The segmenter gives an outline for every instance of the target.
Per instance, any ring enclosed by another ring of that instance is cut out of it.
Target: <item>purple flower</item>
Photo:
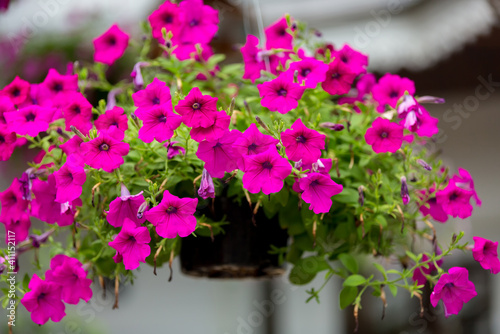
[[[468,273],[467,269],[459,267],[453,267],[449,269],[448,273],[442,274],[432,293],[430,297],[431,304],[436,307],[439,301],[442,299],[444,306],[446,318],[452,314],[458,314],[462,308],[464,303],[466,303],[477,295],[474,284],[468,280]]]
[[[10,0],[0,0],[0,12],[4,12],[7,11],[7,10],[9,6]]]
[[[174,144],[179,143],[176,141],[170,141],[165,144],[164,145],[165,148],[167,148],[167,159],[171,159],[177,155],[181,154],[185,154],[185,150],[183,147],[179,146],[175,146]]]
[[[238,168],[244,171],[244,157],[250,155],[255,155],[266,151],[279,143],[279,140],[274,138],[271,136],[262,134],[253,122],[238,139],[234,142],[233,146],[234,150],[240,157],[238,161]]]
[[[66,127],[65,130],[69,131],[72,125],[84,134],[87,135],[92,127],[92,106],[84,96],[80,93],[74,93],[65,95],[66,102],[64,107],[62,109],[62,113],[65,120]]]
[[[343,191],[343,186],[336,183],[327,175],[320,173],[308,173],[306,177],[299,179],[299,185],[302,192],[301,198],[307,203],[310,204],[309,210],[312,210],[316,214],[329,212],[332,205],[331,197],[340,193]]]
[[[50,267],[51,269],[46,271],[46,281],[55,283],[61,286],[61,296],[63,301],[69,304],[77,304],[82,298],[86,303],[90,300],[93,294],[90,285],[92,284],[92,280],[87,278],[87,272],[82,267],[81,262],[77,259],[60,254],[51,259]]]
[[[283,188],[284,179],[290,175],[292,168],[289,162],[278,153],[275,147],[270,147],[267,151],[257,154],[244,156],[244,168],[245,172],[242,179],[243,185],[250,193],[258,193],[262,190],[263,193],[267,195],[278,192]]]
[[[55,322],[59,322],[65,315],[65,306],[61,299],[61,292],[62,290],[60,285],[55,283],[42,280],[35,273],[31,279],[28,287],[31,291],[27,292],[20,301],[31,314],[32,321],[39,325],[43,325],[50,319]]]
[[[457,187],[454,182],[449,182],[448,186],[444,189],[437,192],[436,197],[437,203],[441,205],[444,211],[448,214],[454,217],[458,217],[464,219],[471,216],[473,208],[470,203],[470,199],[474,192]]]
[[[348,93],[352,85],[357,74],[348,66],[341,61],[342,60],[336,58],[329,64],[329,68],[326,74],[326,79],[322,83],[322,88],[328,93],[332,95],[342,95]]]
[[[288,158],[293,161],[297,161],[301,160],[305,164],[315,163],[321,156],[321,150],[325,148],[325,142],[326,136],[314,130],[308,128],[303,124],[301,119],[299,118],[292,124],[291,128],[281,133],[281,138]]]
[[[198,201],[198,199],[188,198],[180,198],[169,193],[169,191],[165,191],[161,202],[155,207],[146,212],[146,219],[156,227],[156,231],[159,236],[166,238],[176,238],[177,236],[184,237],[188,236],[195,230],[197,221],[194,215]]]
[[[293,82],[293,76],[288,73],[283,73],[277,78],[267,82],[257,85],[262,100],[261,101],[262,106],[266,107],[271,111],[277,111],[283,115],[293,109],[297,108],[299,100],[302,98],[305,88],[296,83]]]
[[[211,198],[215,198],[215,191],[214,184],[212,178],[206,169],[203,169],[200,187],[198,190],[198,195],[204,199]]]
[[[0,94],[9,98],[14,105],[19,105],[25,101],[29,93],[30,89],[30,84],[26,81],[22,80],[17,75],[14,80],[8,85],[3,88],[0,92]]]
[[[133,270],[139,267],[140,263],[141,262],[145,263],[145,259],[150,255],[151,250],[149,245],[151,238],[148,228],[142,226],[138,227],[134,222],[127,218],[126,218],[118,235],[114,239],[114,240],[108,243],[110,247],[114,248],[122,258],[126,270]]]
[[[293,49],[293,36],[286,30],[290,29],[290,28],[285,17],[282,18],[272,24],[265,29],[266,43],[266,49],[286,49],[290,50]]]
[[[111,65],[118,59],[123,55],[128,45],[129,39],[129,35],[122,31],[118,26],[119,25],[114,24],[102,35],[95,39],[93,42],[95,50],[94,57],[94,61],[106,64]]]
[[[477,236],[473,237],[474,243],[474,247],[472,251],[474,260],[478,261],[483,268],[490,271],[490,273],[495,274],[500,273],[500,262],[497,251],[498,246],[498,242],[493,242],[487,239],[482,238]]]
[[[145,218],[138,218],[138,211],[141,206],[145,201],[142,191],[135,195],[131,195],[130,193],[123,183],[121,186],[121,196],[116,198],[110,203],[106,218],[109,224],[115,227],[119,227],[122,226],[125,220],[128,219],[132,220],[138,227],[145,222]]]
[[[134,86],[136,90],[138,90],[142,89],[144,85],[144,81],[141,70],[141,67],[149,66],[149,62],[137,62],[134,66],[132,71],[130,75],[133,79]]]
[[[178,128],[182,121],[182,117],[172,111],[172,107],[170,103],[166,103],[155,107],[144,110],[144,109],[139,112],[139,108],[136,112],[136,116],[144,122],[138,133],[138,138],[147,143],[151,143],[154,139],[161,143],[170,139],[174,134],[174,130]]]
[[[179,5],[181,26],[180,27],[179,38],[181,42],[208,44],[215,35],[218,29],[219,18],[218,17],[218,11],[210,6],[204,5],[202,0],[184,0]]]
[[[407,183],[406,178],[407,177],[403,176],[401,178],[401,194],[402,200],[404,205],[407,205],[409,203],[410,199],[408,187]]]
[[[234,150],[233,143],[241,136],[241,132],[237,130],[226,131],[226,132],[222,137],[214,141],[204,141],[199,144],[196,154],[199,159],[205,162],[204,168],[207,170],[212,177],[222,178],[225,172],[230,172],[237,168],[237,160],[239,156],[237,152]]]
[[[56,198],[56,202],[62,203],[71,202],[76,199],[79,198],[82,192],[82,188],[86,180],[86,174],[83,167],[66,162],[58,171],[54,173],[57,189]]]
[[[177,36],[179,29],[181,25],[179,14],[179,9],[178,5],[171,2],[167,0],[156,9],[148,18],[152,28],[152,36],[156,39],[161,43],[165,43],[162,33],[162,29],[165,28],[167,33],[171,31],[174,36]]]
[[[340,50],[336,50],[332,52],[332,57],[337,58],[349,67],[350,67],[351,71],[358,75],[366,72],[366,68],[365,68],[368,64],[368,57],[360,52],[356,51],[346,44]]]
[[[319,124],[320,127],[329,129],[333,131],[341,131],[344,129],[344,125],[340,124],[338,124],[330,122],[324,122]]]
[[[146,111],[151,108],[166,104],[171,104],[171,97],[170,90],[166,84],[166,83],[156,78],[146,87],[146,88],[135,93],[132,96],[134,103],[138,108],[135,113],[139,112]]]
[[[391,107],[395,108],[399,99],[407,92],[411,95],[415,95],[415,87],[413,82],[409,79],[388,73],[383,76],[373,88],[372,91],[374,100],[378,102],[379,104],[376,110],[381,113],[385,111],[385,106],[388,105]]]
[[[21,109],[18,111],[8,112],[4,113],[4,116],[10,129],[14,130],[18,135],[27,135],[32,137],[36,137],[40,133],[48,130],[54,110],[50,108],[45,108],[35,105],[34,105]]]
[[[190,134],[192,139],[198,142],[205,140],[210,141],[214,141],[218,139],[223,136],[226,131],[228,130],[231,119],[231,117],[225,113],[227,112],[223,111],[216,112],[214,122],[211,126],[207,127],[200,127],[192,128]]]
[[[116,139],[106,132],[101,132],[99,136],[91,141],[82,143],[81,147],[85,163],[91,167],[97,169],[101,168],[106,172],[110,173],[121,166],[124,162],[123,157],[129,153],[129,143],[124,143]]]
[[[261,51],[258,47],[259,43],[259,39],[252,35],[247,35],[246,44],[239,50],[241,51],[244,63],[244,74],[242,78],[251,80],[252,83],[254,83],[256,79],[260,78],[261,74],[261,70],[265,69],[265,65],[263,60],[260,55]]]
[[[189,127],[209,127],[213,125],[217,111],[217,98],[212,97],[209,95],[203,95],[198,87],[194,87],[184,99],[179,101],[175,109],[178,114],[182,115],[182,122]]]
[[[379,117],[372,123],[372,127],[368,129],[365,135],[365,139],[368,144],[372,146],[374,152],[379,153],[389,152],[394,153],[401,147],[403,139],[403,127],[386,119]]]

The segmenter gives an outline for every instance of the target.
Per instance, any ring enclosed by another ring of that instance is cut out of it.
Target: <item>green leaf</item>
[[[300,285],[307,284],[315,278],[316,274],[324,270],[330,269],[330,266],[324,258],[320,256],[312,256],[300,259],[295,265],[291,271],[289,277],[290,283]]]
[[[381,272],[385,280],[387,280],[387,275],[385,271],[385,268],[381,265],[378,263],[374,262],[373,264],[378,271]]]
[[[392,295],[395,297],[396,297],[398,289],[397,286],[396,286],[392,284],[388,284],[390,285],[386,285],[388,286],[390,290]]]
[[[358,273],[358,264],[355,258],[349,254],[348,253],[344,253],[339,255],[339,259],[341,262],[351,273],[356,274]]]
[[[334,196],[333,199],[334,202],[347,203],[357,203],[359,196],[358,191],[354,189],[348,188],[344,188],[342,192],[339,194]]]
[[[339,297],[340,309],[344,309],[350,305],[354,302],[357,296],[358,292],[358,288],[354,286],[345,286],[341,291]]]
[[[365,277],[355,274],[357,275],[352,275],[348,277],[347,278],[344,282],[343,285],[346,286],[358,286],[363,284],[367,281]]]
[[[26,273],[24,276],[22,283],[22,286],[25,291],[29,290],[28,289],[28,287],[30,280],[30,276]]]

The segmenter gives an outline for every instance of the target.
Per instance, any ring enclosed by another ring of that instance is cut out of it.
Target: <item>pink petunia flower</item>
[[[468,272],[466,268],[458,267],[453,267],[449,269],[448,273],[442,274],[434,288],[430,298],[431,303],[435,308],[440,300],[442,299],[444,306],[446,318],[452,314],[458,314],[462,308],[464,303],[466,303],[477,295],[474,284],[468,280]]]
[[[266,44],[266,49],[286,49],[290,50],[293,49],[293,37],[287,30],[291,28],[288,24],[286,18],[282,16],[282,18],[265,28]]]
[[[92,127],[92,106],[86,98],[80,93],[74,93],[72,94],[68,94],[65,96],[66,102],[67,101],[62,109],[62,114],[65,119],[66,131],[70,131],[70,125],[75,127],[84,134],[88,135],[89,131]]]
[[[448,214],[454,217],[458,217],[464,219],[471,216],[473,208],[470,203],[470,199],[474,192],[457,187],[454,182],[449,182],[448,186],[444,189],[437,192],[436,197],[437,203],[441,205],[444,211]]]
[[[36,137],[41,132],[48,130],[54,110],[49,108],[44,108],[34,105],[22,109],[18,111],[8,112],[4,113],[4,116],[10,129],[14,130],[18,135],[28,135],[32,137]]]
[[[9,221],[19,219],[26,211],[28,207],[28,201],[23,199],[23,196],[21,188],[21,184],[17,178],[14,178],[10,186],[4,191],[0,193],[0,201],[1,205],[0,218],[0,222],[5,224]]]
[[[4,116],[5,112],[10,112],[17,111],[16,107],[8,97],[0,95],[0,124],[7,125],[7,122]]]
[[[279,143],[279,140],[274,138],[271,136],[262,134],[253,122],[238,139],[234,142],[233,146],[234,150],[240,157],[238,160],[238,168],[244,171],[244,157],[250,155],[255,155],[266,151]]]
[[[122,157],[128,155],[129,151],[129,143],[124,143],[116,139],[107,132],[101,132],[98,137],[88,142],[81,143],[81,147],[85,163],[91,167],[97,169],[101,168],[106,172],[110,173],[121,166],[124,162]]]
[[[215,113],[214,123],[208,127],[200,127],[192,128],[190,132],[191,138],[196,141],[200,142],[204,140],[210,141],[214,141],[218,139],[224,135],[224,133],[228,130],[231,118],[224,110]]]
[[[411,279],[419,285],[425,285],[427,281],[427,279],[424,275],[429,275],[433,272],[437,270],[437,269],[433,262],[429,262],[426,267],[421,267],[415,270]],[[422,257],[421,261],[424,262],[429,260],[429,257],[425,254],[423,254]],[[443,260],[439,260],[436,264],[441,265],[442,261]]]
[[[0,94],[9,98],[14,105],[19,105],[25,101],[28,96],[30,90],[30,86],[29,82],[23,80],[16,76],[14,80],[0,91]]]
[[[217,111],[217,98],[212,97],[209,95],[202,95],[200,90],[198,87],[194,87],[184,99],[179,101],[179,102],[175,108],[175,111],[182,116],[182,122],[189,127],[208,127],[213,125]]]
[[[109,224],[115,227],[119,227],[123,225],[124,221],[127,219],[131,220],[138,226],[142,225],[145,221],[144,217],[138,218],[138,212],[140,207],[145,201],[142,191],[135,195],[131,195],[130,193],[124,184],[121,184],[121,196],[116,198],[110,203],[106,218]]]
[[[127,218],[126,218],[118,235],[114,239],[114,240],[108,243],[110,247],[114,248],[121,256],[126,270],[133,270],[139,267],[140,263],[141,262],[145,263],[145,259],[150,255],[151,250],[149,245],[151,238],[148,228],[143,226],[137,226],[134,222]]]
[[[197,221],[194,215],[198,201],[198,199],[188,198],[180,198],[169,193],[169,191],[164,191],[162,201],[155,207],[146,212],[146,219],[154,225],[159,236],[166,238],[174,238],[178,236],[185,237],[191,234],[195,230]]]
[[[234,150],[233,144],[242,134],[237,130],[228,130],[222,137],[214,141],[204,141],[199,144],[196,154],[199,159],[205,162],[204,168],[209,172],[212,177],[221,178],[223,177],[225,172],[230,172],[237,169],[237,160],[239,157],[238,153]]]
[[[58,322],[65,317],[65,306],[61,299],[62,298],[61,293],[62,291],[61,286],[55,283],[46,281],[40,279],[37,274],[34,274],[31,279],[28,287],[31,291],[27,292],[20,301],[31,314],[31,318],[34,323],[41,325],[45,324],[50,319],[55,322]]]
[[[365,135],[365,139],[368,144],[371,145],[374,152],[379,153],[389,152],[394,153],[401,147],[403,139],[403,127],[386,119],[379,117],[372,123],[372,127],[368,129]]]
[[[183,42],[207,44],[213,39],[218,29],[219,19],[217,10],[207,5],[203,5],[203,0],[184,0],[179,5],[179,14],[181,23],[179,35],[179,40]]]
[[[330,212],[329,211],[333,203],[331,197],[340,193],[343,191],[343,186],[336,183],[327,175],[320,173],[308,173],[306,177],[299,179],[299,185],[302,192],[301,198],[307,203],[310,204],[309,210],[313,210],[315,214]]]
[[[175,141],[170,141],[165,144],[164,145],[165,148],[167,148],[167,159],[171,159],[177,155],[181,154],[185,154],[185,148],[178,146],[174,145],[179,142]]]
[[[4,224],[5,226],[5,243],[7,246],[9,237],[10,235],[11,237],[13,232],[14,234],[16,244],[23,241],[27,238],[29,234],[29,230],[31,226],[31,222],[28,213],[23,213],[16,217],[6,221]]]
[[[144,122],[138,133],[138,138],[146,143],[150,143],[155,139],[159,142],[163,142],[170,139],[174,134],[174,130],[178,128],[182,121],[182,117],[172,111],[172,107],[170,103],[167,103],[145,110],[138,112],[136,110],[136,116]]]
[[[82,188],[86,180],[86,174],[83,167],[66,162],[58,171],[54,173],[57,189],[56,198],[56,202],[62,203],[71,202],[76,199],[79,198],[82,192]]]
[[[395,108],[399,99],[407,92],[410,96],[415,94],[415,89],[414,82],[407,78],[402,78],[399,76],[388,73],[383,76],[373,88],[372,91],[374,100],[378,102],[379,104],[376,110],[381,113],[385,111],[385,106],[388,105],[391,107]]]
[[[368,57],[364,54],[351,48],[347,43],[340,49],[332,52],[332,57],[337,58],[349,67],[350,67],[351,71],[357,75],[362,74],[366,72],[366,67],[368,64]]]
[[[102,131],[108,131],[114,128],[118,130],[123,134],[128,128],[128,118],[123,109],[116,106],[111,109],[106,111],[104,114],[100,115],[94,123],[97,130]]]
[[[356,84],[357,96],[353,97],[347,96],[341,97],[338,101],[339,104],[350,104],[354,109],[358,113],[362,113],[358,106],[355,105],[355,102],[363,102],[367,99],[367,95],[371,93],[372,88],[376,83],[376,79],[375,75],[371,73],[367,73],[359,78]]]
[[[0,12],[6,12],[8,9],[10,2],[10,0],[1,0],[0,3]]]
[[[68,159],[69,161],[71,157],[71,161],[75,164],[76,164],[80,166],[84,166],[83,153],[81,146],[83,142],[83,141],[79,136],[75,135],[69,139],[66,143],[59,145],[59,147],[68,157],[67,161]]]
[[[291,128],[281,133],[281,138],[288,158],[293,161],[297,161],[302,160],[302,163],[307,164],[311,164],[317,161],[321,156],[321,150],[325,148],[325,142],[326,136],[314,130],[310,129],[305,126],[300,118],[292,124]]]
[[[92,284],[92,280],[87,278],[87,272],[82,268],[82,264],[78,259],[59,254],[52,258],[50,264],[51,269],[46,271],[46,281],[58,284],[61,288],[61,297],[64,302],[70,304],[78,304],[81,298],[86,302],[87,302],[91,299],[93,294],[90,285]]]
[[[43,82],[40,86],[41,92],[56,100],[67,93],[72,93],[78,91],[78,75],[62,75],[57,72],[57,70],[51,68]]]
[[[357,75],[351,68],[340,60],[336,58],[331,62],[329,64],[329,68],[326,74],[326,79],[322,83],[322,87],[325,91],[331,95],[342,95],[348,93]]]
[[[480,237],[473,237],[474,243],[474,247],[472,251],[474,260],[478,261],[483,268],[490,271],[490,273],[495,274],[500,273],[500,262],[497,251],[498,246],[498,242],[494,242]]]
[[[479,198],[475,189],[474,182],[469,172],[466,170],[462,168],[458,168],[458,171],[460,176],[456,175],[452,175],[454,176],[450,180],[455,183],[455,185],[466,190],[472,191],[473,193],[473,197],[476,202],[476,205],[480,207],[482,203],[481,199]]]
[[[141,112],[160,105],[167,104],[171,104],[171,97],[170,90],[166,84],[166,83],[156,78],[146,87],[146,88],[135,93],[132,96],[134,103],[138,108],[135,113]]]
[[[201,181],[200,186],[198,190],[198,195],[204,199],[211,198],[215,198],[215,189],[212,177],[210,175],[206,169],[203,169]]]
[[[129,42],[129,35],[124,32],[119,28],[117,24],[114,24],[102,35],[97,38],[93,41],[95,51],[94,56],[94,61],[97,62],[103,63],[107,65],[111,65],[124,54]]]
[[[278,153],[275,147],[268,148],[268,150],[258,154],[244,156],[244,168],[245,172],[242,179],[243,185],[250,193],[258,193],[261,191],[267,195],[279,192],[282,188],[286,177],[290,175],[292,168],[289,162]]]
[[[148,18],[152,28],[152,36],[156,39],[161,43],[165,43],[162,33],[162,29],[165,28],[167,33],[172,32],[173,36],[177,36],[181,25],[179,14],[179,9],[178,5],[171,2],[167,0],[156,9]]]
[[[439,132],[437,125],[439,121],[438,119],[431,116],[428,111],[415,100],[412,96],[406,94],[403,97],[403,101],[399,105],[397,111],[399,118],[402,118],[399,124],[410,131],[415,132],[422,137],[431,137]]]
[[[9,160],[16,146],[17,138],[16,133],[11,131],[6,125],[0,124],[0,161],[5,161]]]
[[[271,111],[277,111],[282,114],[285,114],[291,110],[297,108],[299,100],[302,98],[305,88],[296,83],[293,82],[293,76],[288,73],[283,73],[275,79],[258,85],[257,86],[261,98],[262,98],[261,102],[262,106],[266,107]]]
[[[316,88],[317,84],[323,82],[326,78],[326,74],[329,68],[329,66],[321,61],[315,59],[311,57],[305,57],[303,60],[291,63],[289,69],[285,72],[288,72],[292,77],[296,71],[298,75],[297,77],[299,85],[300,84],[304,83],[304,87],[313,89]]]
[[[435,220],[441,223],[445,223],[448,219],[448,215],[443,209],[442,205],[438,203],[436,197],[434,196],[429,198],[425,204],[421,205],[419,209],[424,217],[429,215]],[[426,190],[421,190],[418,192],[421,199],[427,197],[429,193],[433,193],[435,191],[435,187],[431,187],[428,191]]]
[[[259,39],[255,36],[251,35],[247,35],[246,44],[239,50],[241,51],[244,63],[244,74],[242,78],[251,80],[252,83],[254,83],[256,79],[260,78],[261,74],[260,72],[265,69],[265,64],[261,56],[262,49],[258,48],[259,43]]]

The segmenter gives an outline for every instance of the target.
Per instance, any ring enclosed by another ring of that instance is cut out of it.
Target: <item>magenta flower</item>
[[[357,75],[348,65],[344,64],[341,60],[336,58],[329,64],[329,68],[326,74],[326,79],[322,83],[322,88],[331,95],[342,95],[348,93]]]
[[[451,178],[451,182],[454,182],[456,186],[473,192],[473,197],[476,202],[476,205],[480,207],[482,204],[482,202],[478,196],[476,191],[475,189],[474,182],[469,172],[466,170],[462,168],[458,168],[458,171],[460,176],[456,175],[455,175]]]
[[[4,191],[0,193],[0,201],[1,205],[0,222],[5,224],[9,221],[19,219],[26,211],[28,207],[28,201],[23,199],[23,195],[21,187],[21,184],[17,178],[14,179],[10,186]]]
[[[336,183],[327,175],[320,173],[308,173],[306,177],[299,179],[299,185],[302,192],[301,198],[307,203],[310,204],[309,210],[313,210],[315,214],[330,212],[329,211],[333,203],[331,197],[340,193],[343,191],[343,186]]]
[[[32,215],[49,224],[57,223],[60,226],[67,226],[73,224],[74,220],[75,207],[83,205],[79,198],[72,201],[70,206],[65,204],[62,204],[56,201],[57,191],[56,178],[54,174],[49,174],[47,182],[36,179],[33,182],[32,188],[35,198],[32,202]]]
[[[444,211],[448,214],[454,217],[458,217],[464,219],[471,216],[473,208],[470,203],[470,199],[474,192],[457,187],[454,182],[449,182],[448,186],[444,189],[437,192],[436,197],[437,203],[441,205]]]
[[[134,222],[127,218],[126,218],[118,235],[114,239],[114,240],[108,243],[110,247],[114,248],[122,257],[124,265],[126,270],[133,270],[139,267],[140,263],[141,262],[145,263],[145,259],[150,255],[151,250],[149,245],[151,238],[148,228],[143,226],[137,226]]]
[[[419,210],[425,218],[425,216],[429,215],[435,220],[441,223],[445,223],[448,219],[448,215],[443,209],[442,205],[438,203],[436,197],[434,196],[428,199],[427,202],[420,206]],[[429,191],[425,190],[418,191],[420,195],[421,193],[421,198],[425,198],[429,193],[432,193],[436,190],[433,186]]]
[[[155,207],[146,212],[146,219],[154,225],[159,236],[166,238],[174,238],[178,235],[181,237],[185,237],[191,234],[195,230],[197,221],[194,215],[198,201],[198,199],[186,198],[180,198],[171,194],[166,190],[160,203]]]
[[[17,138],[16,133],[9,130],[9,129],[6,125],[0,124],[0,161],[5,161],[9,160],[16,146]]]
[[[497,251],[498,246],[498,242],[493,242],[487,239],[482,238],[477,236],[473,237],[474,243],[474,247],[472,251],[474,260],[478,261],[483,268],[490,271],[490,273],[495,274],[500,273],[500,262]]]
[[[15,234],[15,242],[18,243],[23,241],[27,238],[29,234],[29,230],[31,226],[30,216],[26,213],[22,213],[22,214],[9,220],[4,223],[5,227],[5,234],[6,246],[8,243],[9,233],[8,231]]]
[[[148,18],[152,28],[152,36],[156,39],[161,43],[165,42],[163,38],[162,29],[165,28],[167,32],[172,32],[173,36],[177,36],[181,24],[179,16],[179,10],[178,5],[171,2],[167,0],[156,9]]]
[[[112,129],[116,129],[123,133],[128,129],[128,118],[123,109],[116,106],[111,109],[106,111],[105,114],[99,116],[94,123],[98,131],[108,131]]]
[[[215,35],[218,29],[219,18],[218,17],[218,11],[210,6],[203,4],[203,0],[184,0],[179,5],[181,25],[179,35],[180,42],[188,42],[194,44],[199,43],[204,44],[208,44]]]
[[[468,273],[467,269],[459,267],[453,267],[449,269],[448,273],[442,274],[432,293],[430,297],[431,304],[436,307],[439,301],[442,299],[444,306],[446,318],[452,314],[458,314],[462,308],[464,303],[466,303],[477,295],[474,284],[468,280]]]
[[[61,286],[61,296],[63,301],[69,304],[77,304],[82,298],[86,303],[90,300],[93,294],[90,285],[92,284],[92,280],[87,278],[87,272],[82,268],[82,264],[78,259],[59,254],[51,259],[50,267],[51,269],[46,271],[46,282],[52,282]]]
[[[379,153],[389,152],[394,153],[401,147],[403,139],[403,127],[386,119],[379,117],[372,123],[372,127],[368,129],[365,135],[365,139],[368,144],[371,145],[374,152]]]
[[[22,109],[18,111],[8,112],[4,113],[4,116],[7,122],[9,128],[15,130],[16,133],[20,135],[28,135],[32,137],[36,137],[41,132],[48,130],[54,110],[49,108],[45,108],[34,105]]]
[[[45,94],[52,98],[59,97],[69,92],[78,92],[78,75],[62,75],[58,73],[56,69],[49,69],[48,74],[39,88]]]
[[[246,44],[239,50],[241,51],[244,63],[244,74],[242,78],[251,80],[252,83],[254,83],[256,79],[260,78],[261,74],[261,70],[265,69],[265,65],[263,60],[261,56],[261,49],[258,48],[259,40],[256,36],[248,35],[247,37]]]
[[[63,117],[65,118],[65,122],[66,126],[65,130],[68,131],[70,130],[70,126],[74,126],[84,134],[87,135],[89,131],[92,127],[92,106],[84,96],[80,93],[74,93],[72,94],[68,94],[65,96],[66,102],[62,110]]]
[[[14,105],[19,105],[25,101],[28,96],[30,90],[30,86],[29,82],[23,80],[16,76],[14,80],[0,91],[0,94],[9,98]]]
[[[6,12],[9,6],[10,0],[0,0],[0,12]]]
[[[234,142],[233,147],[234,151],[241,157],[238,160],[238,168],[244,171],[244,156],[260,154],[275,146],[279,143],[279,140],[274,138],[271,136],[262,134],[253,122],[238,139]]]
[[[63,203],[67,202],[71,202],[76,199],[79,198],[82,192],[82,187],[86,180],[86,174],[83,167],[66,162],[58,171],[54,173],[57,189],[56,198],[56,202]]]
[[[94,56],[94,61],[97,62],[103,63],[107,65],[111,65],[118,59],[123,55],[128,45],[129,39],[129,35],[124,32],[119,28],[117,24],[114,24],[102,35],[97,38],[93,41],[95,51]]]
[[[129,151],[129,143],[124,143],[116,139],[107,132],[101,132],[99,136],[91,141],[82,143],[81,147],[85,163],[91,167],[97,169],[101,168],[106,172],[110,173],[121,166],[124,162],[122,157],[128,155]]]
[[[403,118],[399,124],[405,127],[404,128],[416,133],[422,137],[431,137],[439,132],[437,125],[439,121],[437,118],[432,117],[424,107],[417,103],[415,99],[409,95],[404,95],[403,100],[398,107],[397,111],[400,118]]]
[[[337,58],[349,67],[350,67],[351,71],[358,75],[366,72],[366,67],[368,64],[368,58],[366,55],[351,48],[349,45],[345,44],[340,50],[336,50],[332,52],[332,57]]]
[[[282,188],[286,177],[290,175],[292,168],[289,162],[278,153],[275,147],[271,147],[265,152],[253,155],[248,155],[244,156],[244,167],[245,173],[242,178],[243,186],[251,193],[258,193],[261,191],[267,195],[279,192]]]
[[[164,145],[165,148],[167,148],[167,159],[171,159],[177,155],[181,154],[185,154],[185,150],[183,147],[174,145],[179,142],[174,141],[170,141],[165,144]]]
[[[329,66],[321,61],[315,59],[311,57],[305,57],[303,60],[296,62],[291,63],[289,69],[285,72],[289,72],[292,77],[296,71],[298,75],[297,78],[299,84],[303,84],[307,88],[316,88],[317,84],[323,82],[326,78],[326,74],[329,69]]]
[[[325,148],[325,142],[326,136],[314,130],[308,128],[303,124],[301,119],[299,118],[292,124],[291,128],[281,133],[281,138],[288,158],[293,161],[297,161],[302,160],[302,163],[307,164],[311,164],[317,161],[321,156],[321,150]]]
[[[205,162],[204,168],[206,169],[212,177],[222,178],[224,176],[224,172],[230,172],[237,168],[237,160],[239,156],[237,152],[234,149],[233,144],[242,134],[237,130],[228,130],[222,137],[214,141],[204,141],[199,144],[196,154],[199,159]]]
[[[266,28],[265,27],[266,45],[266,49],[270,50],[274,48],[277,49],[284,49],[293,50],[293,37],[287,30],[291,28],[288,24],[286,19],[287,18],[283,17]]]
[[[192,139],[198,142],[205,140],[210,141],[214,141],[218,139],[223,136],[226,131],[228,130],[231,119],[231,117],[225,113],[227,112],[223,111],[216,112],[214,122],[211,126],[207,127],[200,127],[192,128],[190,134]]]
[[[17,111],[16,107],[11,101],[8,97],[0,95],[0,124],[6,125],[7,123],[6,119],[5,119],[4,115],[6,112],[10,112]]]
[[[83,140],[79,137],[76,135],[72,137],[65,143],[58,146],[68,157],[67,161],[71,160],[72,163],[80,166],[84,166],[83,153],[81,146],[83,142]]]
[[[261,102],[262,106],[266,107],[271,111],[277,111],[283,115],[293,109],[297,108],[298,104],[298,100],[302,98],[305,88],[296,83],[293,82],[293,77],[288,73],[283,73],[275,79],[258,85],[257,86],[260,95],[262,99]]]
[[[206,169],[203,169],[200,187],[198,190],[198,195],[204,199],[211,198],[215,198],[215,189],[212,177],[210,175],[207,171]]]
[[[151,142],[155,139],[159,142],[163,142],[170,139],[174,134],[174,130],[178,128],[182,121],[182,117],[173,112],[170,102],[159,106],[137,112],[136,110],[136,116],[144,122],[138,133],[138,138],[147,143]]]
[[[158,80],[160,79],[155,78],[145,89],[132,94],[134,105],[138,107],[135,113],[145,111],[151,108],[168,103],[171,104],[171,97],[170,90],[165,82]]]
[[[216,116],[217,108],[217,98],[212,97],[209,95],[202,95],[200,90],[198,87],[194,87],[184,99],[179,101],[175,109],[178,114],[182,115],[182,122],[189,127],[208,127],[213,125]]]
[[[433,272],[437,270],[437,269],[433,262],[429,262],[426,266],[427,267],[420,267],[414,271],[412,278],[415,283],[416,281],[418,285],[425,285],[427,281],[427,279],[424,275],[429,275]],[[422,257],[421,261],[424,262],[429,260],[429,257],[425,254],[423,254]],[[441,259],[439,262],[438,260],[438,266],[440,261],[441,263],[442,261]]]
[[[373,88],[372,91],[374,100],[378,102],[379,104],[376,110],[381,113],[385,111],[385,105],[395,108],[398,101],[407,91],[411,95],[415,95],[415,87],[413,82],[409,79],[388,73],[383,76]]]
[[[40,279],[37,274],[34,274],[31,279],[28,287],[31,291],[27,292],[20,301],[31,314],[31,318],[34,323],[41,325],[45,324],[50,319],[55,322],[59,322],[65,315],[65,305],[61,300],[62,296],[61,295],[62,290],[59,284],[46,281]]]
[[[131,195],[130,193],[124,184],[121,184],[121,196],[116,198],[110,203],[106,218],[109,224],[115,227],[119,227],[123,225],[124,221],[127,219],[131,220],[138,226],[142,225],[145,221],[144,217],[138,218],[138,211],[141,206],[145,201],[142,191],[135,195]]]

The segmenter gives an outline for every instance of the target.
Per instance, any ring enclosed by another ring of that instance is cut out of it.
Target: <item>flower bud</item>
[[[422,159],[418,159],[417,162],[420,165],[425,169],[429,171],[433,170],[432,169],[432,167],[423,160]]]
[[[330,122],[323,122],[325,123],[320,123],[319,126],[323,128],[327,128],[334,131],[341,131],[344,129],[344,125],[340,124],[338,124]]]
[[[445,99],[443,98],[431,96],[421,96],[423,97],[418,97],[417,100],[420,103],[428,103],[441,104],[445,103]]]
[[[141,67],[144,67],[149,65],[149,63],[145,62],[139,62],[134,65],[133,70],[131,73],[131,76],[133,79],[134,86],[136,90],[140,90],[143,88],[144,84],[144,80],[141,71]]]
[[[363,206],[364,204],[364,188],[363,186],[359,186],[358,189],[359,198],[358,199],[358,204],[359,202],[360,206]]]
[[[200,187],[198,191],[198,195],[204,199],[211,198],[215,198],[215,193],[214,184],[212,178],[206,169],[203,169]]]
[[[137,213],[137,217],[138,219],[142,219],[145,211],[147,210],[149,206],[147,200],[140,205],[140,206]]]
[[[402,177],[401,178],[401,194],[402,200],[404,205],[407,205],[409,203],[410,199],[408,187],[406,177],[404,176]]]

